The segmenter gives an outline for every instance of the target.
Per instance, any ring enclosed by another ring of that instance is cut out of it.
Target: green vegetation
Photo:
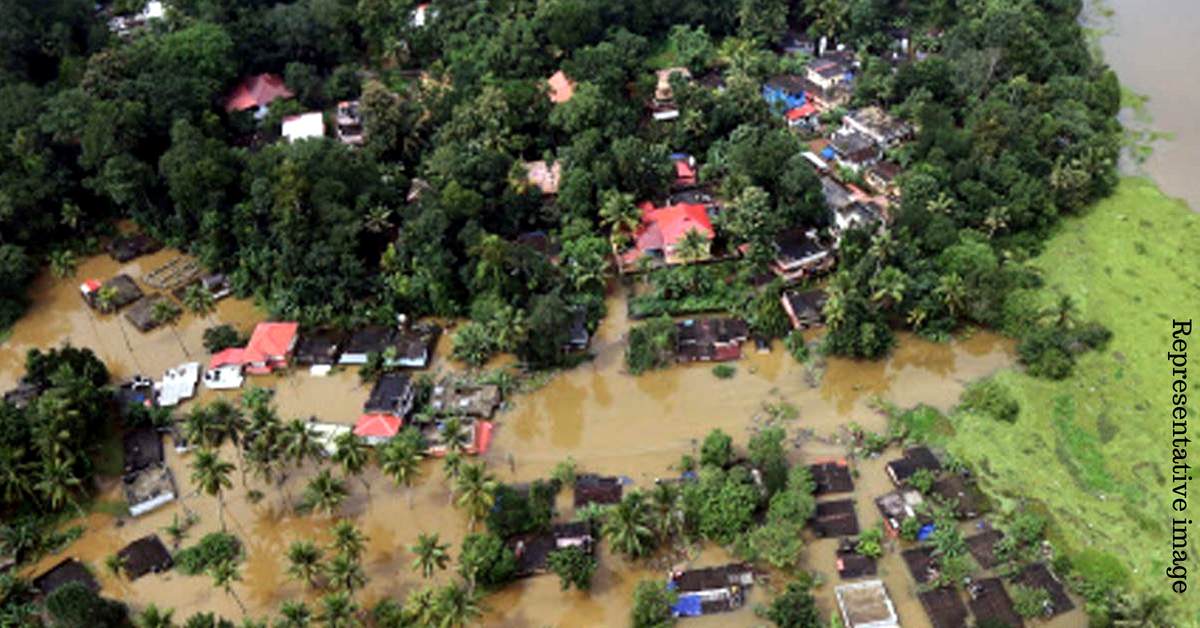
[[[1115,594],[1097,592],[1097,582],[1121,582],[1128,573],[1136,591],[1153,593],[1161,589],[1165,558],[1144,549],[1170,546],[1170,532],[1164,519],[1152,516],[1168,486],[1159,456],[1163,431],[1158,426],[1168,411],[1161,347],[1146,339],[1168,337],[1172,316],[1182,316],[1200,302],[1200,288],[1190,273],[1200,265],[1200,251],[1190,244],[1200,238],[1200,218],[1179,203],[1165,197],[1147,180],[1125,179],[1113,197],[1099,203],[1084,216],[1065,220],[1034,263],[1048,286],[1071,297],[1082,317],[1094,319],[1114,331],[1107,352],[1079,355],[1074,375],[1061,381],[1050,381],[1015,371],[1002,372],[994,379],[1008,390],[1021,409],[1015,424],[976,419],[972,412],[953,416],[954,433],[946,439],[949,449],[981,472],[982,483],[1008,509],[1025,500],[1051,516],[1050,539],[1076,559],[1077,588],[1093,593],[1093,609],[1116,604]],[[1187,598],[1174,604],[1190,617],[1200,617],[1200,607]]]

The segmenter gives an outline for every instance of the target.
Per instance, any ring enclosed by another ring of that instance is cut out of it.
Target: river
[[[1126,162],[1125,169],[1129,172],[1144,172],[1152,177],[1168,195],[1184,199],[1193,210],[1200,211],[1200,179],[1195,173],[1200,164],[1200,127],[1195,114],[1200,110],[1200,82],[1196,81],[1195,61],[1200,58],[1200,14],[1194,2],[1186,0],[1098,0],[1091,2],[1089,24],[1107,30],[1099,40],[1105,61],[1117,72],[1123,85],[1134,92],[1148,97],[1145,109],[1150,118],[1147,124],[1152,130],[1168,134],[1169,138],[1155,143],[1154,152],[1141,168]],[[1133,112],[1126,112],[1126,122],[1136,122]]]
[[[554,377],[538,390],[515,396],[497,418],[498,429],[487,459],[501,481],[528,481],[548,475],[556,463],[571,455],[583,471],[629,476],[636,486],[649,486],[656,477],[674,474],[671,467],[709,431],[720,426],[744,446],[765,402],[788,402],[799,409],[799,418],[789,426],[789,438],[808,432],[820,439],[807,439],[790,454],[794,463],[845,456],[842,427],[853,422],[873,431],[883,430],[886,420],[869,405],[876,396],[907,405],[926,402],[947,410],[957,398],[965,383],[1013,364],[1013,342],[984,332],[950,344],[933,344],[904,334],[889,360],[871,362],[831,359],[819,385],[807,384],[803,369],[777,345],[765,355],[748,346],[732,380],[718,380],[705,365],[677,367],[634,378],[623,372],[623,337],[628,329],[623,295],[609,297],[609,315],[594,335],[595,360]],[[265,316],[248,302],[226,298],[215,313],[203,320],[187,313],[174,328],[141,334],[116,317],[92,314],[83,304],[76,286],[87,277],[104,279],[122,270],[137,278],[179,254],[168,250],[123,266],[101,256],[87,259],[73,278],[58,280],[44,274],[34,285],[32,307],[0,349],[0,385],[12,386],[27,348],[67,341],[96,350],[119,379],[139,372],[154,376],[186,359],[207,359],[200,341],[203,328],[226,321],[246,330]],[[448,506],[448,492],[438,463],[428,462],[420,483],[411,490],[397,488],[372,468],[365,474],[366,486],[352,479],[345,511],[370,538],[364,563],[370,582],[357,599],[366,606],[386,597],[401,598],[422,583],[408,568],[408,547],[421,532],[437,532],[457,549],[468,527],[464,516]],[[314,470],[304,469],[294,473],[281,490],[238,480],[226,497],[228,525],[248,548],[241,581],[232,587],[253,616],[274,614],[283,600],[319,596],[285,577],[282,555],[288,544],[297,539],[327,540],[328,517],[294,515],[289,506]],[[526,579],[488,597],[482,625],[521,628],[538,625],[588,628],[625,625],[633,588],[642,578],[664,578],[663,565],[631,565],[604,550],[591,593],[561,592],[554,576]],[[35,575],[66,554],[98,567],[123,544],[160,529],[187,508],[202,515],[185,544],[219,528],[216,499],[195,495],[190,485],[189,455],[168,450],[168,462],[186,499],[137,519],[94,512],[82,539],[28,570]],[[283,418],[316,415],[327,421],[352,424],[368,392],[352,370],[319,379],[297,370],[285,375],[252,378],[252,383],[273,388]],[[104,593],[128,601],[135,610],[152,603],[175,608],[178,619],[203,610],[240,618],[238,604],[203,576],[190,577],[171,571],[130,582],[99,573]],[[928,628],[928,620],[913,595],[916,589],[897,554],[888,554],[880,568],[906,628]],[[880,518],[871,500],[891,488],[883,470],[884,457],[860,462],[855,497],[862,526],[875,525]],[[805,566],[823,574],[828,582],[817,591],[825,612],[834,610],[834,540],[814,540],[806,551]],[[748,607],[736,613],[687,621],[694,628],[761,624]],[[708,547],[692,557],[695,565],[719,564],[729,558],[723,549]],[[113,478],[103,482],[102,500],[119,503],[118,483]],[[452,370],[445,336],[438,348],[437,370]],[[1078,611],[1049,624],[1061,628],[1083,625]],[[771,596],[760,586],[752,590],[751,604],[767,602]],[[246,497],[256,487],[267,495],[255,504]],[[197,403],[212,400],[218,393],[202,391]],[[236,453],[227,447],[222,457],[236,463]]]

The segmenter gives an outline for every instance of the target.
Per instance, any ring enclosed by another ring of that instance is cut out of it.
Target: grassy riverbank
[[[1071,296],[1077,302],[1080,320],[1098,320],[1115,333],[1108,350],[1081,356],[1076,373],[1062,382],[1043,381],[1012,370],[997,375],[1021,402],[1021,413],[1014,425],[959,416],[947,447],[975,464],[994,493],[1026,496],[1044,505],[1054,520],[1053,538],[1072,553],[1104,551],[1114,555],[1129,568],[1135,587],[1149,593],[1168,593],[1188,615],[1200,618],[1200,597],[1171,595],[1164,571],[1170,560],[1169,413],[1169,371],[1165,360],[1172,319],[1200,315],[1200,247],[1200,218],[1180,202],[1166,197],[1148,179],[1125,179],[1115,194],[1081,217],[1066,219],[1036,262],[1050,288]],[[1200,509],[1200,501],[1192,494],[1191,509]],[[1193,529],[1192,543],[1200,542]]]

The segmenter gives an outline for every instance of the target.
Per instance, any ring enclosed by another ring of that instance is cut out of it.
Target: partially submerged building
[[[574,508],[578,510],[591,504],[602,505],[608,505],[621,503],[623,491],[623,483],[619,477],[601,476],[590,474],[581,474],[576,477],[574,488]]]
[[[670,573],[668,587],[676,592],[679,600],[670,608],[675,616],[698,616],[736,610],[744,605],[746,590],[754,584],[754,569],[747,563],[732,563],[721,566],[689,570],[675,569]]]
[[[741,357],[741,346],[749,337],[749,328],[745,321],[733,318],[714,318],[687,319],[677,323],[677,345],[675,351],[675,359],[680,362],[699,361],[725,361],[736,360]]]
[[[117,552],[117,557],[121,564],[129,581],[133,581],[148,573],[160,573],[172,567],[172,559],[171,554],[156,534],[151,534],[132,542]]]
[[[65,558],[48,570],[37,577],[32,581],[33,587],[44,595],[48,595],[63,586],[77,582],[97,593],[101,587],[86,565],[72,558]]]
[[[878,579],[863,582],[843,585],[835,588],[835,595],[845,628],[900,628],[895,608],[883,582]]]

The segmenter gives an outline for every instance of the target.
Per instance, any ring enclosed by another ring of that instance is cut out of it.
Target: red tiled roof
[[[785,117],[789,120],[793,121],[813,115],[818,111],[816,107],[813,103],[809,102],[799,107],[791,109],[785,113]]]
[[[353,432],[357,436],[368,437],[391,438],[399,432],[402,422],[401,418],[388,414],[365,414],[359,418]]]
[[[553,103],[560,104],[568,101],[573,96],[574,84],[565,74],[562,70],[558,70],[547,80],[550,88],[549,97]]]
[[[290,98],[294,96],[293,92],[287,89],[282,78],[273,74],[265,73],[245,78],[226,99],[225,108],[227,112],[238,111],[264,106],[281,97]]]

